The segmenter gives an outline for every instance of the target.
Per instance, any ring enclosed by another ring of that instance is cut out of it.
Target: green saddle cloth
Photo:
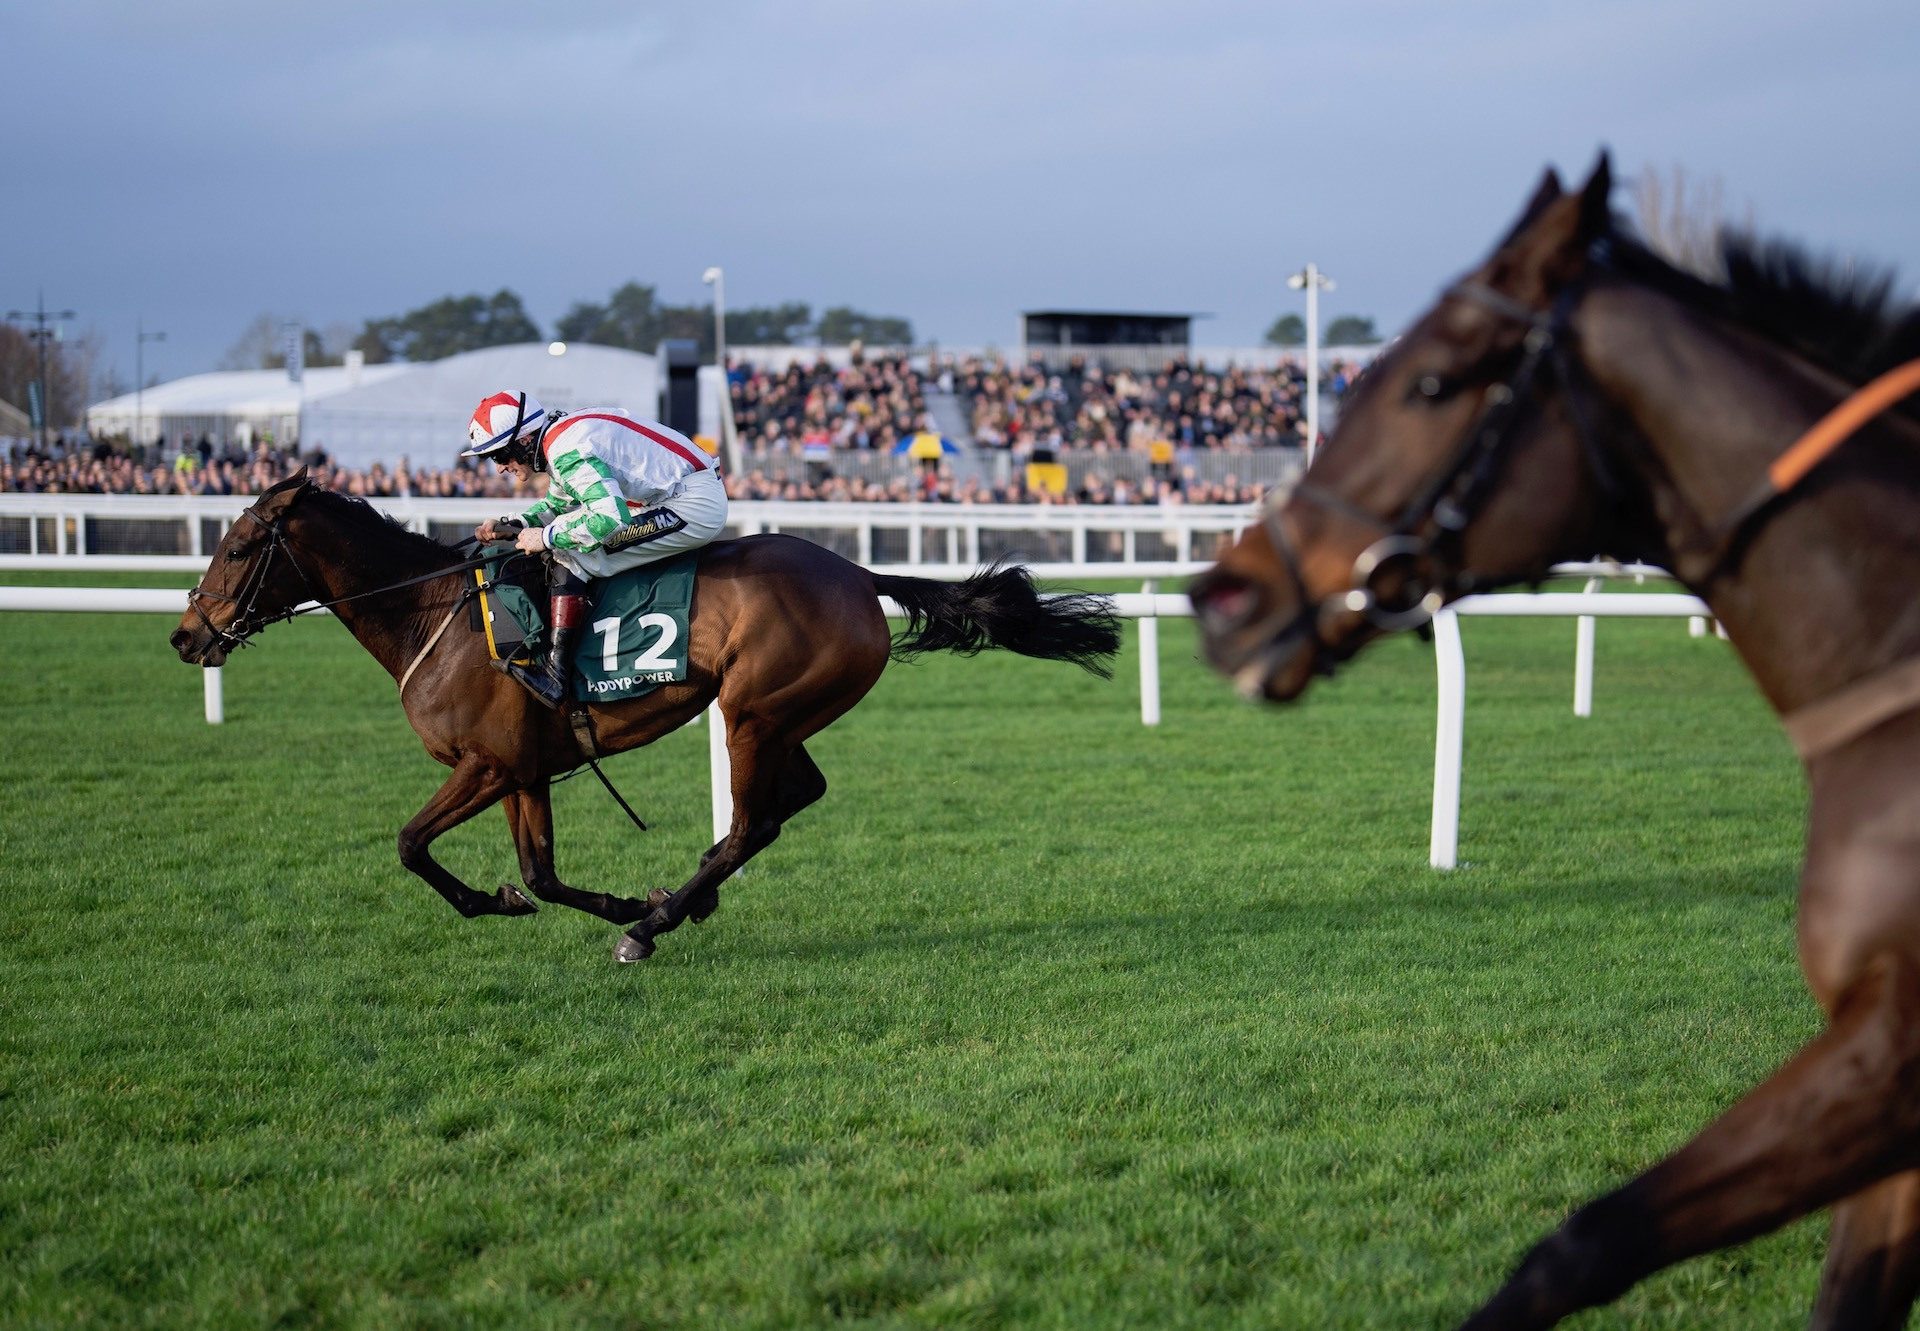
[[[642,696],[661,684],[685,681],[688,667],[687,640],[699,551],[692,551],[591,583],[589,613],[573,657],[572,694],[577,700],[596,703]],[[520,627],[526,652],[538,651],[549,640],[543,599],[504,581],[492,588],[491,599]],[[489,563],[485,570],[490,581],[496,574],[498,563]]]

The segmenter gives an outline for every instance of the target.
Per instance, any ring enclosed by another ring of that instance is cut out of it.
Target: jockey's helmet
[[[548,414],[536,398],[523,391],[510,390],[493,393],[483,399],[470,418],[468,431],[469,447],[462,451],[462,457],[487,457],[498,462],[526,462],[538,468],[543,460],[539,443],[549,420]]]

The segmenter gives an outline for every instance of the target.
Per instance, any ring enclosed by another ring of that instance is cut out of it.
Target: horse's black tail
[[[908,625],[893,638],[892,659],[905,660],[927,651],[948,650],[971,656],[991,646],[1038,658],[1070,661],[1101,677],[1112,677],[1111,660],[1121,643],[1119,625],[1106,598],[1088,593],[1040,597],[1026,568],[997,561],[960,583],[874,573],[873,582],[878,594],[894,599],[908,614]]]

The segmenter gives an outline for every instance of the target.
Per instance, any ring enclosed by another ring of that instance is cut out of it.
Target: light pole
[[[1335,289],[1335,282],[1319,270],[1316,264],[1309,262],[1303,270],[1286,278],[1290,289],[1306,290],[1307,312],[1307,394],[1306,411],[1307,427],[1306,462],[1311,466],[1319,433],[1318,291]]]
[[[164,342],[167,335],[164,331],[149,332],[144,330],[143,317],[137,320],[136,345],[136,419],[131,444],[133,448],[143,447],[143,407],[144,373],[143,359],[144,345],[148,342]]]
[[[6,318],[10,321],[32,320],[33,326],[25,334],[37,344],[38,440],[40,453],[44,456],[46,452],[47,417],[50,413],[46,379],[47,345],[57,334],[57,322],[75,319],[76,313],[70,310],[50,312],[45,309],[43,292],[37,296],[37,305],[34,311],[7,311]]]
[[[719,417],[723,442],[729,470],[738,473],[739,469],[738,447],[732,419],[726,352],[724,284],[724,270],[718,266],[710,266],[702,274],[702,282],[714,288],[714,311],[716,346],[716,363],[718,370]]]

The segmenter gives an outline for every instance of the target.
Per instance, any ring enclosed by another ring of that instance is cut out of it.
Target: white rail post
[[[224,723],[224,707],[222,673],[222,667],[215,666],[203,668],[203,688],[205,721],[212,726]]]
[[[1461,781],[1465,692],[1465,665],[1457,614],[1449,608],[1436,613],[1433,622],[1438,688],[1438,697],[1430,851],[1430,866],[1439,869],[1456,868]]]
[[[707,708],[710,767],[710,783],[713,835],[716,844],[728,835],[732,818],[731,780],[730,761],[726,741],[726,723],[717,700]]]
[[[1157,616],[1150,614],[1139,618],[1141,714],[1143,724],[1150,727],[1159,725],[1161,717],[1160,678]],[[1146,580],[1142,587],[1143,594],[1152,595],[1157,592],[1157,580]]]
[[[1576,618],[1576,661],[1573,710],[1576,717],[1589,718],[1592,714],[1595,625],[1595,618],[1590,615],[1583,615]],[[1602,579],[1595,577],[1587,580],[1583,591],[1590,594],[1598,592],[1602,586]]]

